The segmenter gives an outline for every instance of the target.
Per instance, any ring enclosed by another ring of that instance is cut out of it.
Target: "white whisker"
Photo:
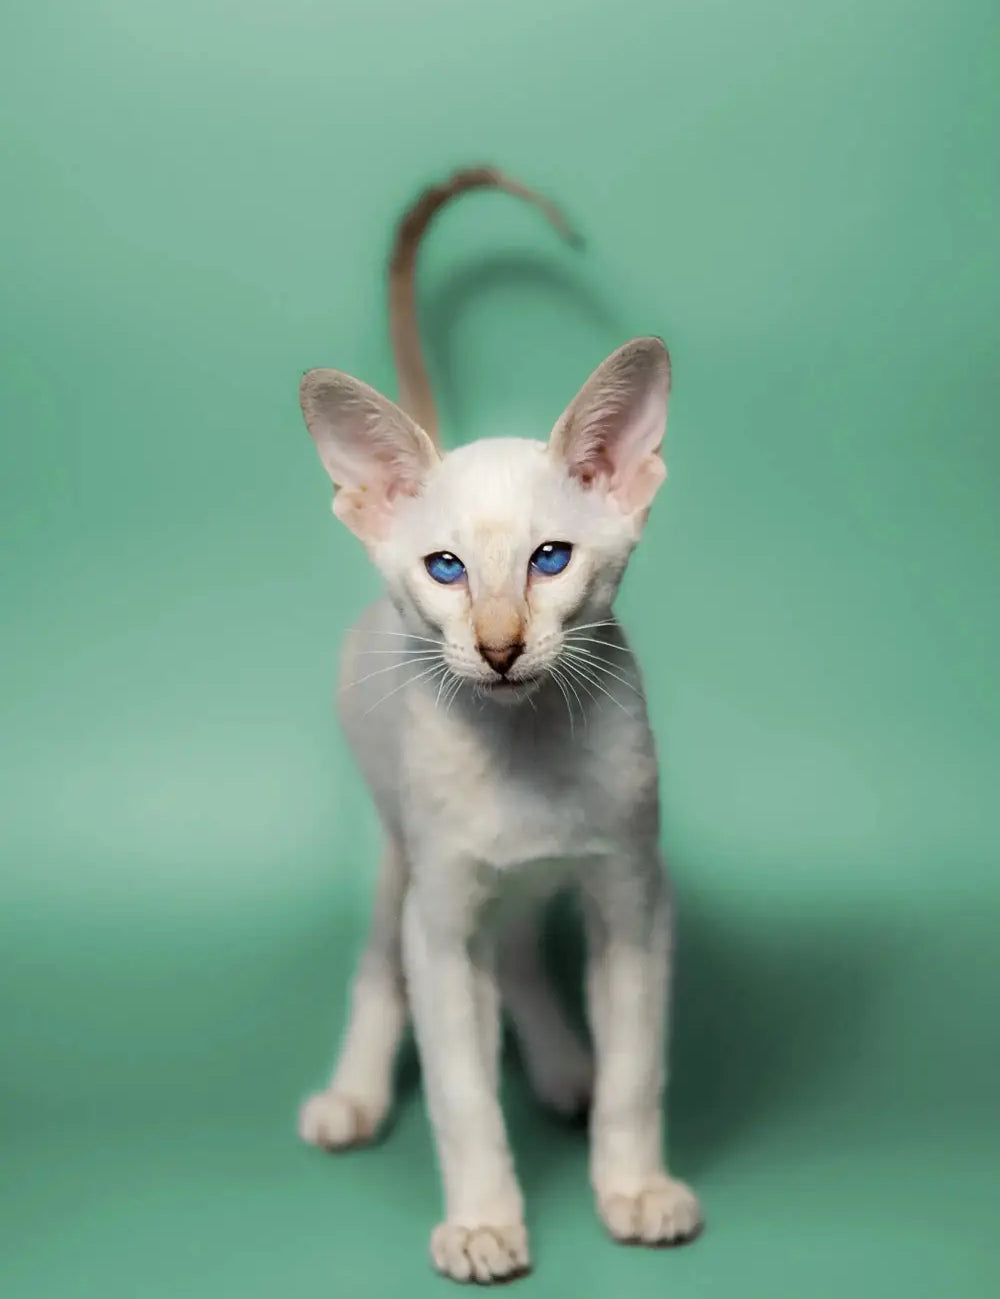
[[[587,681],[616,705],[628,716],[632,716],[622,703],[607,689],[603,686],[598,678],[590,672],[589,665],[585,665],[578,661],[564,663],[565,667],[572,673]]]
[[[587,716],[586,709],[579,695],[571,678],[566,677],[566,681],[578,703],[580,708],[582,719],[586,722]]]
[[[583,677],[577,677],[577,684],[588,698],[597,702],[597,697],[584,680]],[[572,678],[567,677],[568,681]]]
[[[569,665],[563,665],[563,674],[568,688],[572,693],[574,698],[579,706],[581,715],[585,726],[587,724],[589,716],[587,708],[577,688],[577,683],[574,679],[571,673],[566,670]],[[590,699],[594,698],[593,694],[587,690],[581,679],[580,683]]]
[[[446,686],[450,689],[451,682],[450,678],[454,675],[447,663],[443,663],[444,669],[440,680],[435,698],[435,708],[440,704],[442,693],[445,690]]]
[[[451,670],[448,664],[443,659],[439,669],[439,674],[437,680],[437,689],[434,700],[434,705],[436,709],[439,705],[442,692],[451,674]],[[432,675],[427,683],[429,688],[433,689],[436,677]]]
[[[401,667],[412,665],[413,660],[406,659],[375,670],[358,679],[339,687],[342,692],[353,688],[383,673],[396,670]],[[416,661],[421,662],[440,659],[440,655],[431,651],[424,651],[422,658]]]
[[[608,641],[592,637],[581,637],[573,635],[565,635],[564,639],[567,643],[574,644],[592,644],[604,646],[608,648],[617,650],[623,653],[631,655],[632,651],[626,646],[617,642]]]
[[[572,632],[584,631],[594,629],[605,627],[610,627],[619,625],[616,619],[608,619],[581,625],[571,626],[568,630]]]
[[[598,670],[617,680],[638,695],[642,693],[632,682],[609,667],[606,660],[589,650],[567,648],[566,653],[571,656],[582,657],[584,662],[595,670]]]
[[[550,674],[552,678],[563,697],[566,704],[570,728],[571,736],[575,734],[574,722],[569,695],[561,679],[561,675],[556,667],[553,664],[550,668]]]
[[[380,648],[372,649],[364,649],[356,652],[360,655],[394,655],[398,657],[411,656],[421,654],[425,654],[434,652],[422,646],[415,648],[408,648],[402,647],[387,649]]]
[[[366,716],[378,706],[386,700],[404,688],[440,670],[441,665],[437,663],[415,675],[408,678],[384,695],[367,709],[362,716]]]
[[[386,636],[421,641],[438,646],[443,646],[445,642],[441,639],[425,637],[411,632],[399,632],[366,628],[357,634],[366,636],[373,635]]]
[[[454,683],[446,697],[445,712],[446,717],[449,715],[452,704],[460,692],[461,688],[464,683],[463,678],[454,673]]]

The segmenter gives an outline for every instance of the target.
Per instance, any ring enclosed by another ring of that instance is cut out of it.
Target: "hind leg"
[[[307,1099],[299,1114],[299,1134],[305,1141],[329,1149],[343,1148],[372,1140],[392,1105],[396,1055],[406,1023],[407,1011],[401,956],[401,915],[407,880],[406,864],[399,846],[390,840],[380,868],[369,937],[354,978],[349,1020],[329,1087]]]
[[[539,907],[519,915],[506,926],[501,943],[500,982],[504,1003],[514,1027],[527,1074],[535,1092],[546,1106],[565,1118],[581,1118],[589,1109],[592,1094],[594,1070],[591,1054],[569,1022],[545,970],[541,947],[542,911]]]

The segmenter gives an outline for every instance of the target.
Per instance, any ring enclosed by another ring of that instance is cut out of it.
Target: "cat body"
[[[657,764],[639,670],[612,610],[613,597],[665,470],[660,455],[670,378],[667,351],[658,339],[635,339],[601,365],[558,421],[547,444],[517,437],[476,442],[444,455],[435,444],[436,418],[419,350],[411,292],[416,246],[436,207],[463,189],[491,184],[552,208],[498,173],[477,168],[422,196],[400,226],[391,282],[393,341],[410,414],[349,376],[325,370],[307,372],[300,393],[306,421],[337,490],[333,511],[363,540],[387,590],[346,637],[338,696],[341,723],[372,793],[386,836],[370,936],[354,982],[351,1015],[331,1084],[303,1106],[299,1130],[308,1141],[335,1150],[373,1137],[391,1109],[395,1055],[409,1015],[413,1017],[444,1188],[445,1216],[430,1238],[434,1266],[458,1280],[502,1281],[530,1266],[523,1207],[497,1094],[501,1003],[511,1017],[529,1076],[543,1102],[567,1117],[590,1111],[592,1181],[600,1217],[618,1240],[661,1244],[690,1238],[702,1221],[694,1194],[664,1171],[661,1115],[671,939],[670,895],[660,854]],[[546,977],[540,945],[540,910],[554,892],[570,888],[579,896],[586,924],[588,1013],[594,1054],[570,1026]]]

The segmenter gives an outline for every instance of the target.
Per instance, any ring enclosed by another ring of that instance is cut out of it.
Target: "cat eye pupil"
[[[440,584],[452,584],[465,575],[465,566],[459,558],[450,552],[435,552],[425,557],[424,564],[429,575]]]
[[[563,571],[568,564],[572,553],[571,543],[555,541],[544,543],[538,547],[532,556],[530,566],[532,571],[548,576],[553,576]]]

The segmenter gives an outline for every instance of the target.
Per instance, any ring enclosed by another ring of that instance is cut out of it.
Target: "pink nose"
[[[496,672],[503,676],[507,674],[524,649],[523,643],[517,642],[499,646],[479,644],[477,648],[484,659]]]

